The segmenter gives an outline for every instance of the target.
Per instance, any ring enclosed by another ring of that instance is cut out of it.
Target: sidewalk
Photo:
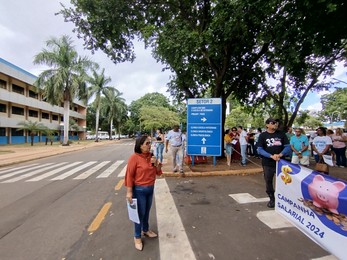
[[[34,146],[30,146],[30,144],[22,145],[12,145],[0,146],[0,168],[11,165],[61,154],[103,145],[119,142],[118,140],[103,140],[98,142],[90,141],[86,141],[76,142],[68,146],[63,146],[59,144],[50,145],[38,144],[34,144]],[[261,165],[261,160],[251,157],[248,158],[247,165],[245,168],[237,163],[232,163],[231,166],[226,166],[226,158],[216,159],[216,165],[213,164],[213,157],[208,157],[207,163],[197,164],[193,166],[184,164],[184,177],[191,177],[214,176],[241,175],[245,175],[262,174],[263,172]],[[173,168],[171,155],[170,152],[163,154],[164,159],[162,168],[164,177],[182,177],[182,175],[178,173],[173,173]],[[330,167],[330,175],[336,178],[347,180],[347,168]],[[313,169],[314,165],[314,161],[309,168]]]
[[[30,144],[20,145],[12,145],[0,146],[0,168],[20,163],[48,157],[56,155],[80,150],[103,145],[119,142],[118,140],[104,140],[99,142],[89,141],[74,142],[74,143],[68,146],[63,146],[56,143],[51,146],[50,144],[46,145],[41,143],[30,146]],[[232,164],[230,168],[226,165],[225,160],[217,160],[215,167],[213,164],[212,157],[209,157],[207,163],[202,164],[188,165],[184,164],[184,175],[188,177],[203,176],[239,175],[257,174],[262,172],[262,167],[256,165],[250,164],[246,167],[243,167],[238,164]],[[183,177],[178,173],[173,173],[172,160],[170,152],[163,154],[164,160],[162,169],[165,177]]]

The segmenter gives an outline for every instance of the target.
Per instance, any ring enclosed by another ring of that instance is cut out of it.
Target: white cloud
[[[72,32],[73,27],[73,23],[65,23],[61,15],[55,15],[61,8],[59,2],[69,7],[69,0],[52,1],[42,0],[17,0],[15,1],[1,1],[2,9],[7,11],[0,16],[0,57],[29,72],[35,75],[39,75],[46,67],[33,64],[33,57],[45,47],[45,43],[51,36],[58,37],[64,34],[69,35],[73,40],[77,50],[80,55],[89,57],[100,65],[101,68],[105,68],[105,74],[111,77],[112,81],[110,85],[114,86],[120,91],[128,104],[148,93],[153,92],[158,92],[168,96],[166,85],[169,81],[170,72],[166,71],[162,72],[163,65],[157,63],[151,55],[151,50],[145,49],[143,43],[135,42],[134,44],[136,56],[136,60],[132,63],[128,62],[120,64],[114,64],[104,53],[99,51],[94,54],[84,49],[82,40],[78,39]],[[39,15],[36,13],[39,9]]]

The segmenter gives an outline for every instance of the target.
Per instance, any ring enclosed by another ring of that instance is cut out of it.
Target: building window
[[[38,111],[33,110],[29,110],[29,117],[36,117],[37,119],[38,115]]]
[[[11,136],[24,136],[24,130],[18,130],[14,128],[11,128]]]
[[[42,119],[49,119],[49,114],[44,112],[42,112]]]
[[[0,136],[6,136],[6,128],[1,128],[0,126]]]
[[[24,108],[18,107],[13,106],[12,109],[12,114],[20,115],[24,115]]]
[[[0,104],[0,112],[2,113],[6,113],[6,105],[4,104]]]
[[[52,120],[54,121],[58,121],[58,115],[52,115]]]
[[[6,81],[0,79],[0,88],[6,89]]]
[[[12,85],[12,91],[16,93],[24,95],[24,88],[23,88],[17,85],[13,84]]]
[[[29,90],[29,97],[33,98],[38,99],[38,94],[31,90]]]

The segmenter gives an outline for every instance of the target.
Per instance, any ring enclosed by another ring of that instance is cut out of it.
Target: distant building
[[[329,129],[334,129],[339,128],[344,129],[345,127],[345,121],[337,121],[339,122],[328,123],[324,123],[323,126]]]
[[[18,131],[18,123],[22,121],[38,121],[50,129],[57,131],[56,136],[56,140],[60,140],[63,127],[64,120],[63,115],[64,114],[63,103],[59,106],[53,106],[44,100],[42,96],[36,92],[33,84],[37,77],[5,60],[0,58],[0,145],[22,143],[30,142],[30,137],[28,132],[22,130]],[[70,114],[70,118],[74,120],[78,126],[78,130],[70,133],[69,139],[85,139],[86,117],[86,105],[79,101],[74,101],[71,107]],[[38,133],[33,142],[44,142],[46,138],[42,133]]]

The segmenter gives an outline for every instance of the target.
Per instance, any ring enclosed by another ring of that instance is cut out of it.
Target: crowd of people
[[[322,161],[323,155],[332,155],[333,167],[347,167],[346,162],[346,152],[347,134],[340,128],[333,130],[322,127],[318,127],[315,133],[311,134],[306,134],[302,128],[284,127],[286,128],[278,128],[279,131],[283,131],[288,139],[290,148],[291,148],[285,156],[285,158],[289,160],[294,164],[299,164],[305,166],[310,166],[310,157],[314,157],[315,161],[318,162]],[[227,165],[230,166],[234,163],[238,163],[242,166],[246,166],[249,157],[261,158],[257,150],[259,135],[264,132],[261,128],[255,129],[251,129],[247,132],[240,126],[226,129],[224,135],[225,151],[225,155],[227,159]],[[276,120],[278,126],[278,120]]]
[[[306,135],[303,129],[295,127],[294,132],[292,127],[281,128],[279,124],[279,120],[272,118],[268,118],[265,123],[265,131],[259,128],[256,132],[252,131],[247,132],[240,126],[225,130],[224,140],[227,163],[228,167],[234,162],[239,162],[241,166],[245,166],[247,162],[247,157],[253,156],[262,159],[262,164],[267,193],[269,197],[269,201],[267,205],[270,208],[274,208],[275,204],[274,188],[273,181],[276,171],[276,161],[282,159],[286,159],[290,161],[294,164],[299,164],[307,167],[310,163],[310,156],[314,157],[315,163],[325,163],[325,158],[331,157],[332,166],[346,168],[346,152],[347,134],[342,131],[339,127],[335,131],[321,127],[317,128],[315,134],[310,135]],[[322,173],[329,174],[328,170]]]
[[[281,128],[277,119],[269,118],[265,122],[265,132],[260,128],[247,132],[242,126],[234,127],[225,131],[224,139],[225,145],[225,152],[228,166],[236,162],[245,167],[251,156],[262,159],[262,164],[266,189],[269,199],[267,206],[270,208],[275,208],[275,192],[273,183],[276,170],[276,162],[283,158],[289,160],[294,164],[299,164],[305,166],[310,165],[310,156],[313,156],[317,163],[322,161],[325,155],[331,155],[333,159],[334,165],[342,168],[346,167],[346,151],[347,135],[339,127],[334,132],[323,127],[319,127],[314,135],[307,136],[301,128],[295,128],[293,133],[293,127]],[[151,238],[156,238],[157,234],[153,231],[149,229],[149,215],[152,203],[154,187],[156,177],[162,174],[163,151],[168,152],[170,147],[173,164],[173,172],[178,172],[183,175],[183,161],[186,137],[184,133],[180,130],[178,125],[175,125],[172,130],[165,134],[159,128],[153,138],[145,135],[137,138],[134,149],[134,153],[130,156],[125,177],[125,185],[127,188],[126,199],[130,205],[136,197],[139,217],[139,223],[134,223],[134,243],[137,250],[143,250],[143,242],[141,237],[144,236]],[[152,146],[153,142],[155,148],[153,152]]]

